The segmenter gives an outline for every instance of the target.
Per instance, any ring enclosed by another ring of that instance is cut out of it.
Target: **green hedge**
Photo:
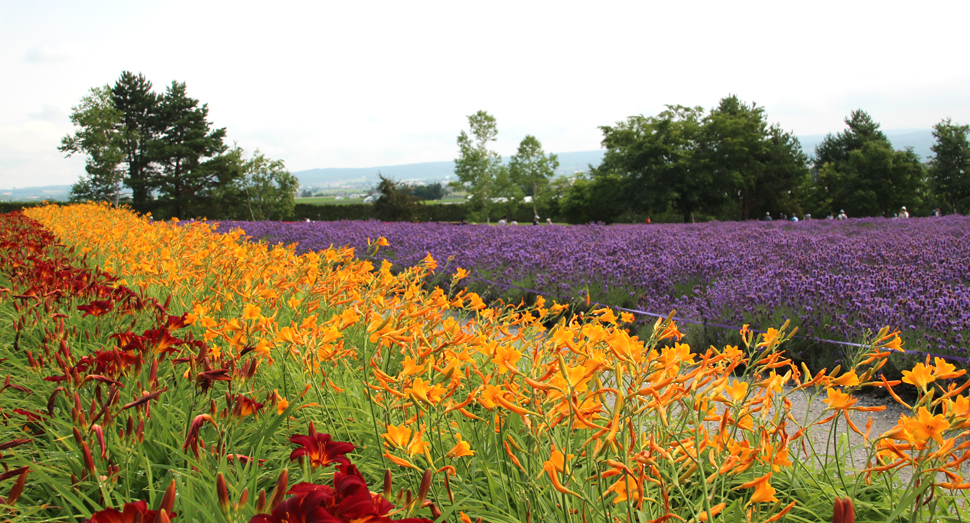
[[[315,221],[359,220],[378,219],[372,204],[345,204],[337,205],[315,204],[301,204],[297,203],[294,210],[294,220],[301,221],[308,219]],[[418,221],[457,222],[468,217],[468,209],[462,204],[438,205],[426,205],[419,206],[418,213]]]
[[[39,206],[43,204],[42,202],[0,202],[0,213],[7,213],[17,211],[26,208],[32,207]]]

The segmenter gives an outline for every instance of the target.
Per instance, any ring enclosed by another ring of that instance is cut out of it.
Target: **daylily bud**
[[[217,474],[216,483],[217,496],[220,507],[227,516],[231,508],[231,502],[230,502],[228,490],[223,474],[221,472]]]
[[[158,359],[156,358],[152,360],[152,364],[150,370],[149,378],[148,382],[150,388],[154,389],[157,385],[157,381]]]
[[[92,476],[97,477],[97,470],[94,462],[93,457],[88,446],[86,442],[81,442],[81,448],[85,467],[86,471],[92,475]]]
[[[144,441],[144,418],[139,417],[139,422],[135,432],[136,438],[140,444]]]
[[[288,484],[288,470],[284,469],[279,476],[270,497],[270,501],[267,510],[272,511],[283,499],[287,490]]]
[[[11,489],[6,500],[6,505],[13,506],[22,494],[25,486],[26,476],[30,469],[24,468],[18,477],[17,481]]]
[[[425,499],[430,489],[432,477],[432,473],[431,469],[425,470],[425,472],[419,487],[419,489],[415,503],[416,506],[421,504]]]
[[[392,480],[391,473],[390,469],[386,469],[384,476],[383,487],[383,498],[390,500],[392,492]]]
[[[265,509],[267,500],[266,499],[266,493],[264,489],[261,489],[258,494],[255,508],[257,514],[263,514]]]
[[[174,507],[176,492],[176,481],[173,479],[164,494],[158,509],[160,511],[164,511],[171,514]]]

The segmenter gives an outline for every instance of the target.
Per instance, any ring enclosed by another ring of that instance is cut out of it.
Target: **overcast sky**
[[[927,129],[945,117],[970,124],[970,73],[966,32],[970,2],[741,1],[531,2],[336,2],[76,1],[0,0],[0,188],[74,183],[83,171],[83,157],[65,158],[56,149],[61,138],[73,131],[67,115],[91,87],[113,83],[124,70],[144,73],[159,92],[174,80],[187,83],[188,94],[209,105],[211,123],[227,129],[229,141],[285,161],[291,171],[327,167],[365,167],[455,159],[457,134],[467,125],[467,115],[483,109],[496,116],[499,128],[498,152],[511,155],[525,134],[535,135],[550,153],[599,149],[600,129],[633,114],[655,115],[666,104],[699,105],[708,109],[729,93],[766,107],[768,119],[799,135],[838,132],[851,109],[863,108],[886,129]]]

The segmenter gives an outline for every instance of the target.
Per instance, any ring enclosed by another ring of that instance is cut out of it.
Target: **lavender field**
[[[254,222],[223,222],[222,229],[240,228],[255,241],[296,243],[298,252],[348,245],[355,247],[359,256],[366,254],[367,238],[386,237],[391,245],[378,253],[400,266],[413,265],[429,253],[451,272],[458,266],[470,271],[469,289],[512,300],[526,293],[512,286],[540,291],[555,299],[585,302],[587,290],[593,301],[661,314],[676,310],[679,317],[700,322],[768,328],[790,319],[807,338],[858,341],[866,331],[888,325],[900,329],[910,349],[967,357],[965,334],[970,325],[970,219],[956,216],[903,220],[880,219],[818,220],[803,222],[741,222],[671,225],[499,226],[355,221],[306,223]],[[709,339],[731,331],[716,327],[702,329]]]

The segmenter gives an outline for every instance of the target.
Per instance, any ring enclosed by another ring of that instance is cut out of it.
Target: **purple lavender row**
[[[964,334],[970,326],[970,218],[953,216],[902,220],[877,218],[840,221],[815,220],[804,222],[736,222],[674,225],[496,226],[366,221],[314,222],[222,222],[223,229],[240,228],[255,241],[296,243],[298,252],[350,245],[363,256],[368,240],[384,236],[391,244],[380,253],[398,265],[413,265],[429,253],[442,265],[451,256],[450,270],[460,266],[481,279],[535,289],[557,296],[583,300],[588,289],[592,300],[661,313],[676,309],[681,317],[719,323],[771,326],[790,318],[805,336],[855,341],[865,332],[887,325],[901,329],[921,349],[967,355]]]

